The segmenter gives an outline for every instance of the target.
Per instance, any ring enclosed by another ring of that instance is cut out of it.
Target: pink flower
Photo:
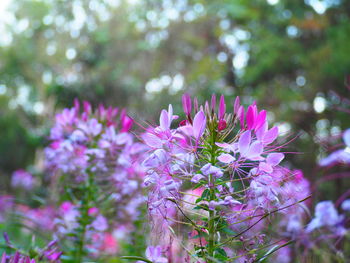
[[[267,155],[266,160],[265,162],[260,162],[259,165],[259,169],[265,172],[270,173],[273,171],[273,167],[277,166],[284,158],[284,154],[280,153],[271,153]]]
[[[162,249],[164,249],[160,246],[148,246],[146,250],[146,257],[154,263],[168,263],[168,259],[163,256],[162,253],[163,255]]]
[[[224,117],[226,111],[226,107],[225,100],[223,95],[221,95],[219,104],[218,115],[219,120],[222,120]]]
[[[187,116],[189,119],[191,116],[191,112],[192,108],[190,95],[187,93],[185,93],[182,97],[182,103],[184,112]]]
[[[193,120],[193,125],[189,124],[185,126],[180,127],[180,130],[184,132],[187,136],[191,136],[194,137],[197,143],[203,134],[206,126],[206,117],[203,111],[199,111],[195,116]]]
[[[264,159],[260,156],[263,152],[263,145],[261,142],[257,141],[252,142],[251,133],[252,132],[248,130],[243,133],[240,137],[238,141],[238,153],[239,151],[241,157],[251,160],[262,160]]]
[[[28,172],[24,170],[18,170],[14,172],[12,176],[12,180],[11,183],[13,187],[17,187],[22,188],[26,190],[31,190],[35,185],[36,181],[34,177]]]

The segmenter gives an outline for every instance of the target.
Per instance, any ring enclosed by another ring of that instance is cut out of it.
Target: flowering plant
[[[61,194],[61,203],[58,215],[55,221],[56,227],[56,236],[63,239],[71,239],[74,243],[68,256],[75,262],[80,262],[87,254],[94,257],[101,257],[107,254],[115,254],[119,248],[117,240],[121,238],[127,240],[126,236],[134,230],[134,224],[143,210],[139,207],[145,200],[140,188],[144,173],[139,161],[146,149],[145,145],[133,141],[134,137],[130,132],[133,122],[131,118],[127,116],[124,109],[119,113],[118,108],[105,108],[101,104],[95,112],[89,103],[84,102],[82,112],[80,110],[80,104],[75,100],[75,106],[70,109],[64,109],[62,113],[57,114],[50,136],[51,143],[46,149],[46,166],[51,172],[53,181],[58,182],[58,190]]]
[[[185,257],[187,262],[217,262],[238,261],[251,262],[264,255],[269,241],[264,234],[264,229],[275,214],[282,213],[306,199],[308,193],[294,196],[288,192],[288,183],[294,181],[295,174],[280,165],[284,157],[280,147],[275,143],[279,134],[278,127],[269,128],[265,110],[259,111],[255,103],[251,104],[246,110],[240,103],[238,96],[233,105],[233,113],[226,113],[225,97],[221,96],[217,109],[215,95],[201,107],[195,97],[193,104],[189,95],[185,94],[182,100],[186,118],[180,121],[178,127],[172,129],[172,123],[179,118],[174,114],[172,106],[160,113],[159,126],[147,128],[146,133],[142,135],[144,142],[152,149],[150,155],[142,162],[148,173],[143,184],[149,188],[148,203],[148,210],[153,223],[153,243],[161,246],[150,246],[147,257],[155,262],[181,262]],[[155,251],[154,256],[149,251]],[[188,235],[183,234],[187,229]],[[280,247],[287,245],[283,243]]]
[[[35,247],[30,248],[29,252],[24,251],[19,249],[13,245],[8,236],[7,233],[4,233],[4,237],[6,242],[6,247],[15,251],[14,255],[7,255],[4,251],[1,258],[1,263],[35,263],[40,262],[57,263],[61,263],[60,259],[62,252],[58,249],[56,241],[52,241],[47,244],[43,249]]]

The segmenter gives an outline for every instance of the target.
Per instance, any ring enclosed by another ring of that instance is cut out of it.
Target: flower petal
[[[267,145],[271,143],[277,138],[278,134],[278,127],[276,126],[272,128],[266,132],[263,139],[263,143]]]
[[[343,138],[344,142],[348,148],[349,146],[350,148],[350,129],[348,129],[343,133]]]
[[[218,114],[219,120],[223,119],[224,116],[226,111],[226,106],[225,102],[224,97],[225,96],[221,95],[219,105]]]
[[[251,145],[248,152],[245,157],[252,160],[256,160],[261,159],[261,156],[260,156],[263,152],[263,144],[261,142],[257,141],[256,141],[251,144]]]
[[[266,121],[266,111],[264,110],[262,110],[258,115],[256,119],[255,130],[256,130],[262,126]]]
[[[270,164],[263,162],[262,161],[259,165],[259,169],[267,173],[271,173],[273,170],[272,166]]]
[[[284,154],[282,153],[271,153],[267,156],[266,161],[266,162],[272,166],[275,166],[279,164],[284,158]]]
[[[244,155],[248,152],[251,141],[251,131],[249,130],[247,131],[245,131],[240,137],[238,142],[240,154],[243,155]]]
[[[169,119],[168,112],[166,110],[162,110],[161,112],[160,119],[160,126],[163,130],[167,130],[169,127]]]
[[[206,124],[206,119],[205,115],[203,111],[199,111],[195,116],[193,122],[193,134],[197,141],[202,135],[203,135]]]
[[[248,130],[249,129],[253,129],[255,125],[257,114],[256,106],[254,105],[250,105],[247,110],[246,121]]]
[[[232,155],[228,154],[224,154],[226,153],[222,154],[218,157],[218,159],[219,161],[227,164],[231,163],[235,161],[235,159]]]
[[[163,144],[161,139],[159,138],[155,135],[151,133],[146,133],[141,136],[144,142],[149,146],[153,148],[161,148]]]

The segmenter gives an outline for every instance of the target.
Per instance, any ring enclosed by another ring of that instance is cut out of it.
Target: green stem
[[[88,178],[82,188],[83,192],[81,203],[79,224],[77,240],[77,250],[76,255],[74,261],[76,263],[82,263],[85,255],[85,237],[87,229],[87,227],[91,222],[91,218],[89,214],[89,210],[94,199],[93,178],[93,173],[92,175],[89,171],[88,174]]]
[[[209,234],[208,243],[208,254],[209,258],[207,262],[209,263],[213,262],[212,259],[214,258],[215,240],[215,210],[210,210],[209,213],[208,230]],[[210,160],[211,165],[215,165],[217,160],[216,159],[216,147],[215,143],[216,139],[216,132],[214,131],[211,133],[213,134],[212,139],[210,146],[210,154],[211,152]],[[209,177],[210,197],[210,201],[215,200],[215,178],[211,174]]]

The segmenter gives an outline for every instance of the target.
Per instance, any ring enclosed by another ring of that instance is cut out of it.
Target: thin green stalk
[[[214,258],[215,243],[215,210],[210,210],[209,212],[208,225],[209,238],[208,239],[208,256],[209,258],[207,262],[209,263],[213,262],[211,258]],[[215,143],[216,139],[216,133],[214,129],[213,130],[212,134],[212,139],[210,143],[210,164],[215,165],[217,160],[216,159],[216,147]],[[215,179],[213,175],[210,175],[209,177],[210,197],[210,201],[215,200]]]
[[[85,183],[83,189],[83,196],[81,202],[81,207],[80,211],[81,215],[79,221],[79,226],[77,240],[77,249],[76,254],[74,260],[74,262],[78,263],[82,263],[85,255],[85,238],[87,230],[88,225],[91,223],[91,218],[89,214],[89,210],[92,206],[91,205],[93,201],[94,203],[94,191],[93,187],[94,185],[93,174],[90,172],[88,172],[88,178]]]

